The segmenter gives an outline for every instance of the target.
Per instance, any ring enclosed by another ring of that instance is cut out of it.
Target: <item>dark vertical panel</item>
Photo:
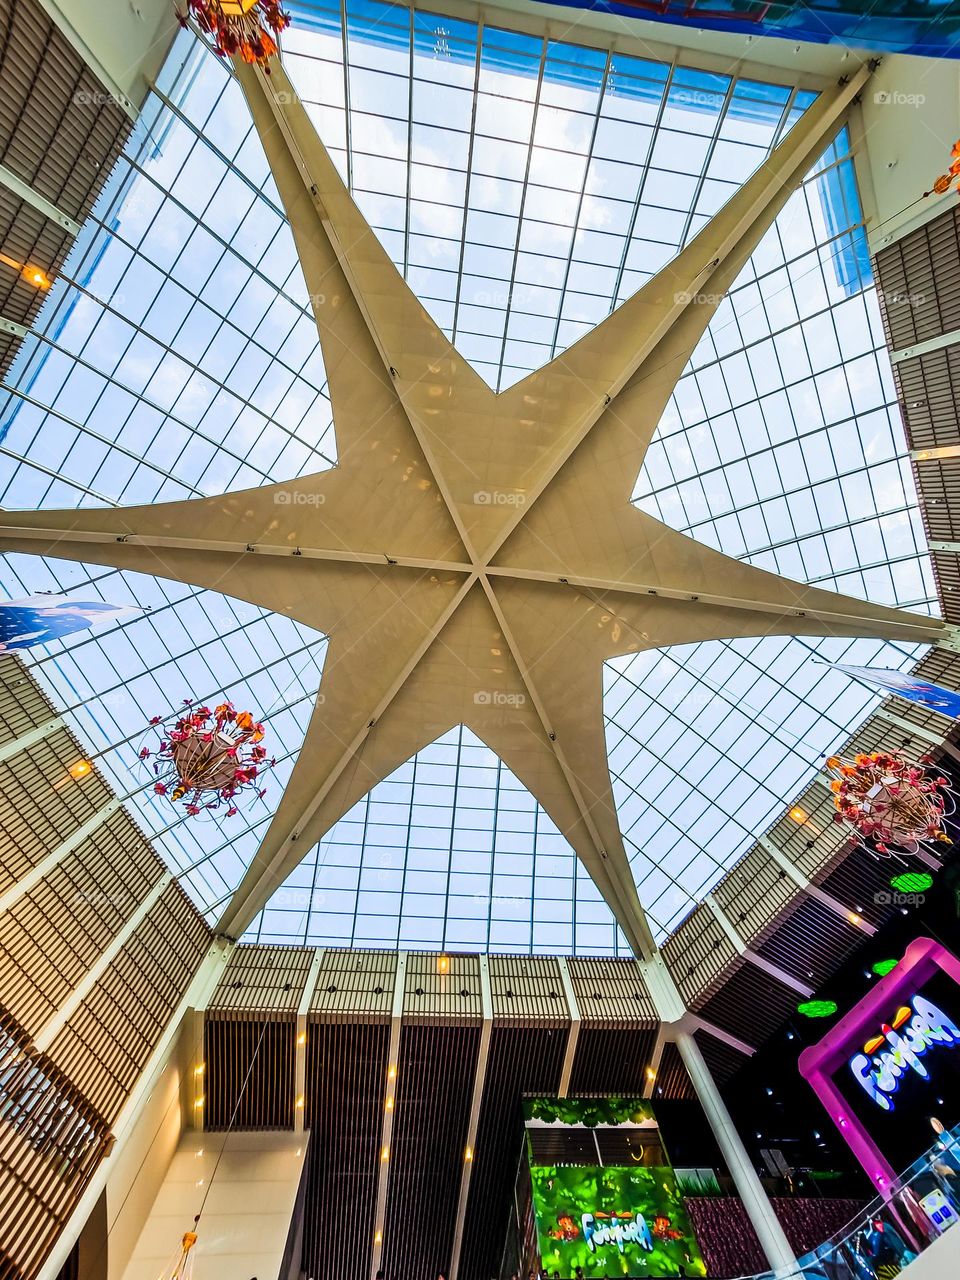
[[[310,1131],[302,1270],[313,1280],[364,1280],[369,1275],[373,1242],[375,1202],[384,1106],[390,1026],[386,1024],[311,1024],[308,1028],[306,1075],[306,1123]]]
[[[401,1032],[393,1142],[385,1224],[383,1263],[387,1276],[411,1280],[435,1280],[439,1270],[449,1268],[466,1139],[466,1131],[480,1036],[479,1027],[408,1025]]]
[[[294,1053],[295,1023],[289,1019],[273,1021],[213,1019],[208,1016],[204,1025],[205,1087],[206,1096],[205,1127],[214,1132],[233,1128],[251,1130],[292,1129],[295,1109],[294,1086]]]
[[[532,1094],[554,1095],[559,1084],[567,1034],[566,1029],[495,1027],[492,1032],[484,1092],[481,1107],[460,1260],[459,1280],[488,1280],[497,1273],[512,1209],[513,1189],[523,1138],[522,1096]]]
[[[641,1096],[646,1080],[646,1068],[650,1063],[656,1036],[654,1029],[632,1028],[593,1028],[581,1028],[568,1090],[571,1095],[620,1093]]]

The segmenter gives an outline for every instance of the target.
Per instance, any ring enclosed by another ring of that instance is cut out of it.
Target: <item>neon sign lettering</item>
[[[652,1252],[653,1244],[649,1228],[642,1214],[630,1215],[612,1215],[583,1213],[581,1223],[584,1240],[591,1252],[595,1252],[600,1245],[616,1244],[620,1253],[624,1253],[624,1245],[628,1243],[637,1243],[648,1252]]]
[[[890,1095],[895,1093],[906,1070],[911,1069],[926,1080],[930,1076],[921,1059],[929,1049],[938,1045],[949,1046],[960,1044],[960,1028],[938,1008],[921,996],[915,994],[910,1005],[900,1006],[890,1024],[882,1023],[880,1034],[867,1042],[863,1051],[850,1058],[849,1065],[854,1077],[875,1103],[885,1110],[891,1111],[895,1108]]]

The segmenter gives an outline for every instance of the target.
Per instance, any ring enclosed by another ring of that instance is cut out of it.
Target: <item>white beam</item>
[[[905,348],[895,350],[890,353],[891,362],[896,363],[954,345],[960,342],[960,330],[954,330],[911,345]]]
[[[57,847],[52,850],[23,876],[0,896],[0,912],[8,910],[19,899],[34,888],[61,861],[81,845],[90,836],[115,812],[121,807],[121,801],[114,797]]]
[[[64,213],[12,171],[4,165],[0,163],[0,183],[18,198],[31,206],[49,220],[54,222],[75,238],[80,234],[81,225]]]
[[[0,764],[37,744],[58,729],[64,727],[64,722],[60,716],[56,716],[35,727],[24,734],[0,746]]]
[[[61,1031],[81,1006],[109,967],[130,940],[166,890],[174,878],[170,871],[164,873],[63,1003],[42,1028],[34,1040],[35,1050],[46,1053]]]
[[[706,895],[704,902],[710,909],[739,954],[756,967],[762,970],[781,984],[790,988],[807,997],[813,994],[813,989],[761,955],[748,945],[713,894]]]
[[[295,1063],[295,1091],[294,1131],[301,1134],[304,1130],[305,1097],[306,1091],[306,1066],[308,1031],[307,1020],[314,993],[322,967],[325,950],[319,948],[315,953],[308,973],[296,1016]]]
[[[189,1011],[194,1008],[204,1007],[226,968],[233,946],[221,940],[214,940],[122,1107],[113,1128],[116,1141],[109,1159],[102,1160],[81,1198],[61,1231],[36,1280],[56,1280],[105,1189],[111,1174],[137,1126],[160,1076],[165,1069]]]
[[[481,1006],[483,1019],[469,1115],[465,1150],[463,1154],[463,1166],[456,1215],[449,1276],[451,1280],[458,1280],[459,1268],[468,1203],[470,1183],[476,1154],[476,1144],[480,1113],[488,1065],[493,1023],[493,1008],[488,955],[480,955]]]
[[[581,1017],[575,992],[566,959],[559,956],[558,961],[563,989],[570,1017],[570,1024],[561,1071],[560,1081],[557,1092],[559,1098],[567,1097],[581,1026]]]

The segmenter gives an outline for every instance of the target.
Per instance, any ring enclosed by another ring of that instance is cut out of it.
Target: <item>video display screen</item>
[[[666,1162],[652,1105],[648,1101],[613,1099],[538,1099],[527,1103],[527,1128],[532,1194],[543,1273],[567,1280],[581,1267],[584,1277],[701,1277],[707,1273],[683,1202],[683,1192],[673,1168]],[[549,1151],[552,1163],[542,1162]]]
[[[937,1135],[930,1120],[939,1121],[948,1130],[960,1122],[960,987],[945,973],[939,972],[879,1015],[876,1026],[862,1043],[851,1044],[843,1062],[831,1078],[857,1119],[894,1169],[904,1170],[930,1147]]]

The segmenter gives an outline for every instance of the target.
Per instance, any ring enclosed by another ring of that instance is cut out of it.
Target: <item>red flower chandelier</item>
[[[184,27],[192,16],[203,32],[215,37],[214,51],[221,57],[239,56],[244,62],[260,65],[269,74],[268,60],[277,54],[278,48],[275,38],[290,25],[290,18],[281,7],[280,0],[187,0],[187,12],[178,11],[179,20]]]
[[[833,821],[851,825],[859,835],[864,848],[879,856],[916,855],[925,844],[952,844],[944,828],[944,818],[955,809],[947,778],[928,774],[924,767],[928,760],[915,765],[894,751],[856,755],[851,761],[831,756],[825,764],[835,778],[831,783],[836,811]]]
[[[154,717],[150,722],[159,735],[159,745],[154,751],[144,745],[138,755],[155,776],[154,793],[184,807],[189,816],[224,809],[226,818],[234,816],[245,799],[254,800],[266,794],[260,784],[263,774],[275,765],[261,744],[265,730],[249,711],[237,712],[231,703],[225,702],[212,709],[202,706],[181,716],[171,728],[164,727],[161,717]],[[191,708],[193,703],[185,699],[184,707]]]
[[[951,165],[947,173],[939,176],[935,181],[931,189],[923,193],[925,197],[935,194],[945,194],[955,182],[960,195],[960,139],[953,146],[951,153]]]

